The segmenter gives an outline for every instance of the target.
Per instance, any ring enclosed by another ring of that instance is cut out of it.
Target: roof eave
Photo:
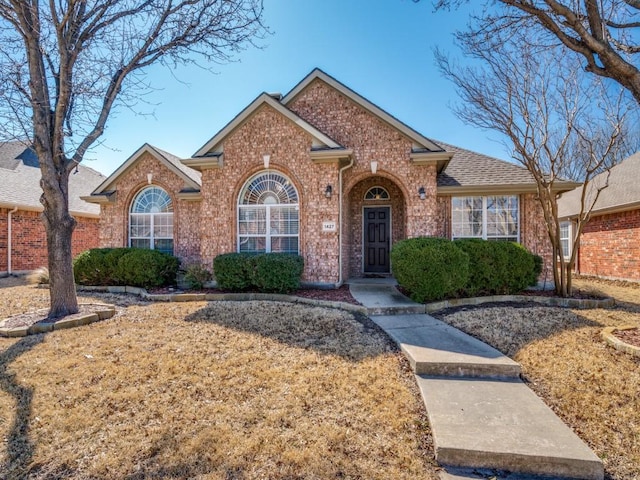
[[[223,167],[224,161],[223,154],[219,152],[219,154],[196,157],[180,160],[184,165],[194,169],[194,170],[201,171],[209,169],[218,169]]]
[[[599,216],[609,214],[619,213],[627,211],[635,210],[640,208],[640,201],[635,201],[637,202],[632,202],[621,204],[611,206],[597,209],[592,209],[590,214],[593,218],[593,216]],[[560,217],[562,219],[572,219],[578,216],[580,213],[569,213],[571,214],[566,214]]]
[[[437,171],[439,174],[444,170],[453,156],[453,152],[439,151],[441,152],[411,152],[410,157],[414,165],[436,165]]]
[[[89,203],[102,205],[115,204],[116,198],[116,192],[107,192],[100,194],[92,194],[88,196],[81,196],[80,199],[84,201]]]
[[[317,164],[332,163],[339,163],[341,160],[348,159],[353,155],[353,149],[327,149],[325,150],[312,150],[310,153],[310,157],[313,162]]]

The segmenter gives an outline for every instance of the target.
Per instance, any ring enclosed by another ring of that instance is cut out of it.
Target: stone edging
[[[29,335],[49,332],[55,330],[61,330],[89,324],[93,323],[113,317],[116,313],[115,306],[105,304],[103,305],[96,305],[104,308],[93,313],[89,313],[78,317],[67,319],[63,319],[56,322],[42,322],[27,326],[9,328],[5,327],[0,327],[0,337],[23,337]]]
[[[493,295],[495,296],[476,297],[446,300],[438,302],[429,303],[425,305],[426,313],[433,312],[447,308],[497,302],[517,302],[521,303],[534,302],[545,305],[580,309],[601,308],[606,308],[614,306],[616,301],[612,298],[598,299],[585,299],[563,298],[539,296],[517,295]]]
[[[322,307],[334,308],[356,313],[367,314],[367,309],[363,306],[342,302],[330,301],[306,298],[293,295],[262,293],[220,293],[216,294],[194,293],[158,294],[150,294],[144,288],[125,286],[82,286],[78,285],[77,290],[94,291],[114,293],[125,293],[137,295],[146,300],[161,302],[217,301],[276,301]]]
[[[634,355],[640,357],[640,348],[633,345],[627,343],[616,337],[613,333],[615,331],[619,331],[636,329],[638,327],[632,326],[623,326],[619,327],[608,327],[604,328],[601,334],[602,338],[610,345],[612,346],[617,350],[625,352],[629,354]]]

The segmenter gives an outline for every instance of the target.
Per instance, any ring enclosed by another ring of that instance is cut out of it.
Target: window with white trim
[[[486,240],[519,241],[519,196],[470,196],[468,197],[452,197],[452,220],[451,224],[452,238],[481,238]]]
[[[571,233],[572,229],[571,222],[567,221],[560,223],[560,242],[564,259],[569,259],[572,247],[571,242],[572,238]]]
[[[256,253],[275,252],[297,254],[299,250],[299,206],[298,193],[290,180],[279,172],[269,171],[257,174],[248,181],[241,191],[238,202],[238,252]]]
[[[129,238],[129,246],[140,248],[156,249],[166,253],[173,254],[174,241],[173,236],[173,206],[171,198],[165,190],[157,186],[150,186],[140,191],[133,200],[130,211]]]
[[[389,200],[390,196],[387,190],[382,187],[378,186],[374,186],[369,189],[365,194],[364,199],[366,201],[385,200]]]

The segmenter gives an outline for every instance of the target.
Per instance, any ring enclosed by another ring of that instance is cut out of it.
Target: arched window
[[[273,171],[260,173],[249,179],[241,191],[238,201],[238,252],[261,253],[268,252],[299,253],[299,206],[298,193],[289,179],[280,173]]]
[[[390,196],[387,190],[382,187],[374,186],[368,190],[365,194],[364,200],[370,201],[381,200],[389,200]]]
[[[173,206],[171,198],[165,190],[156,186],[152,186],[142,189],[132,201],[130,213],[129,244],[132,247],[156,249],[173,255]]]

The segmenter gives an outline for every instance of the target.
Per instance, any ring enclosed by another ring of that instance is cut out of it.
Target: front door
[[[390,250],[390,207],[364,207],[364,223],[363,227],[364,237],[364,273],[390,273],[389,248]]]

